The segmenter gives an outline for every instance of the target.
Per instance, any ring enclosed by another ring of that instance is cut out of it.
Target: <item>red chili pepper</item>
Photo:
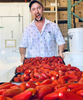
[[[78,79],[78,76],[74,75],[68,75],[68,77],[74,79]]]
[[[36,86],[35,90],[36,89],[38,92],[42,87],[46,86],[47,87],[51,87],[53,90],[56,84],[45,84],[47,85],[42,85]]]
[[[46,85],[38,85],[40,86],[36,86],[35,88],[37,92],[44,86]]]
[[[45,77],[41,75],[39,79],[38,77],[38,81],[41,82],[47,79],[46,77],[45,79]]]
[[[66,87],[62,87],[58,89],[53,92],[57,92],[60,93],[58,92],[68,91],[68,88]]]
[[[70,78],[74,79],[78,79],[78,76],[76,75],[76,71],[67,71],[65,75],[69,77]]]
[[[45,85],[40,85],[35,87],[37,88],[35,88],[37,92],[43,87],[46,86],[47,87],[51,87],[53,90],[55,86],[55,84],[47,84]]]
[[[65,74],[65,73],[60,69],[58,73],[58,76],[61,77]]]
[[[79,87],[83,87],[83,84],[73,83],[75,84],[72,84],[68,85],[68,88],[73,89]]]
[[[20,87],[18,86],[11,86],[10,89],[18,89]]]
[[[23,64],[23,68],[24,67],[28,68],[30,66],[27,64]],[[28,61],[27,63],[29,63]]]
[[[82,72],[82,77],[83,75],[83,70]]]
[[[53,91],[51,87],[45,86],[41,88],[38,92],[38,99],[42,99],[45,95],[51,93]]]
[[[47,74],[45,73],[41,73],[41,75],[47,79],[49,78]]]
[[[32,92],[30,91],[25,91],[13,97],[14,100],[29,100],[31,98],[32,94]]]
[[[34,74],[32,73],[30,73],[30,78],[34,78]]]
[[[79,84],[83,84],[83,78],[82,76],[78,82]]]
[[[19,86],[24,92],[26,89],[26,82],[22,82]]]
[[[28,81],[32,82],[36,82],[41,81],[36,78],[32,78]]]
[[[80,71],[80,69],[76,67],[72,66],[71,68],[70,66],[70,70],[73,70]]]
[[[54,67],[48,65],[44,65],[46,66],[43,66],[43,68],[47,69],[54,70]]]
[[[23,65],[20,65],[23,67],[17,67],[16,70],[17,73],[23,73],[24,72]]]
[[[65,80],[61,78],[59,78],[58,81],[60,84],[65,84]]]
[[[4,93],[3,95],[6,97],[11,97],[11,98],[16,95],[21,93],[22,92],[24,91],[20,88],[17,89],[7,89]]]
[[[41,76],[41,74],[37,72],[34,72],[34,77],[36,78],[40,78]]]
[[[0,87],[1,87],[8,84],[13,84],[11,82],[7,82],[0,85]]]
[[[24,81],[29,81],[30,77],[29,76],[25,76],[27,77],[24,77]]]
[[[54,90],[56,90],[64,86],[63,84],[57,84],[59,85],[55,85]]]
[[[61,76],[63,77],[59,77],[65,80],[66,81],[68,81],[69,77],[67,76]]]
[[[52,83],[52,80],[51,79],[48,79],[44,80],[41,84],[41,85],[50,84]]]
[[[82,75],[82,73],[83,72],[80,71],[76,72],[76,73],[79,79]]]
[[[5,97],[5,100],[14,100],[14,99],[9,97]]]
[[[55,85],[56,86],[55,82],[54,84],[46,84],[46,86],[50,87],[54,90]]]
[[[78,91],[83,89],[83,87],[78,87],[73,89],[72,89],[69,91],[76,93]]]
[[[20,78],[21,78],[21,74],[18,74],[17,77]]]
[[[35,83],[37,86],[41,84],[40,82],[37,82]]]
[[[64,86],[68,87],[69,85],[74,84],[76,83],[74,82],[69,82],[68,80],[68,83],[65,83]]]
[[[53,79],[52,84],[54,84],[58,85],[59,84],[58,80],[54,80]]]
[[[78,79],[69,79],[68,82],[74,82],[74,83],[78,82]]]
[[[22,81],[20,82],[24,82],[25,80],[24,76],[21,76],[20,80]]]
[[[12,86],[17,86],[14,84],[7,84],[2,86],[1,85],[0,89],[8,89]]]
[[[60,92],[59,94],[59,98],[63,100],[83,100],[83,96],[82,98],[81,96],[69,91],[63,91],[65,92]]]
[[[76,93],[81,96],[83,96],[83,89],[76,92]]]
[[[20,82],[20,78],[18,77],[14,77],[14,82]]]
[[[39,71],[37,69],[37,68],[32,69],[34,70],[34,73]]]
[[[3,95],[6,90],[7,89],[1,89],[0,91],[0,95]]]
[[[56,76],[51,76],[51,80],[54,81],[52,80],[56,80]]]
[[[46,64],[46,62],[44,61],[42,61],[41,64]]]
[[[24,73],[21,77],[22,78],[20,78],[22,82],[27,81],[28,81],[30,77],[26,74],[28,73]]]
[[[0,100],[5,100],[5,99],[3,95],[0,95]]]
[[[50,71],[49,74],[49,76],[54,76],[58,77],[59,76],[57,71]]]
[[[55,92],[57,93],[52,92],[54,93],[50,93],[44,96],[43,99],[44,100],[58,100],[59,96],[57,95],[60,93]]]
[[[28,75],[33,71],[31,69],[27,69],[24,73],[26,73]]]
[[[68,71],[64,74],[67,76],[68,75],[72,75],[70,74],[75,75],[76,75],[76,71],[70,71],[72,70]]]
[[[36,93],[36,89],[34,88],[29,88],[25,91],[31,91],[32,92],[32,96],[34,96]]]
[[[26,88],[35,88],[36,86],[36,84],[32,82],[27,82],[26,84]]]

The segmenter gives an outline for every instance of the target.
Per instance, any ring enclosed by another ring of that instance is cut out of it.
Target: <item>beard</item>
[[[40,20],[38,20],[35,18],[36,21],[40,21],[44,18],[42,17],[41,16]]]

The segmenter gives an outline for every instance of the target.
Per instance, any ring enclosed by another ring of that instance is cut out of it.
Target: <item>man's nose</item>
[[[38,11],[39,12],[37,8],[35,11],[37,15]]]

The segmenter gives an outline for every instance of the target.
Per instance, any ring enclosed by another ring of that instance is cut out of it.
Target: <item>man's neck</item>
[[[39,22],[35,21],[35,23],[36,27],[37,27],[41,34],[41,31],[45,22],[45,18],[43,18],[42,21],[37,21]]]

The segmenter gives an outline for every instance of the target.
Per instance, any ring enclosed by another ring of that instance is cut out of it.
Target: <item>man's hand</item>
[[[19,49],[21,57],[21,62],[23,62],[25,58],[26,50],[26,48],[24,48],[20,47]]]
[[[65,46],[64,43],[63,45],[59,45],[59,52],[58,56],[60,56],[64,59],[63,51]]]
[[[23,62],[25,58],[25,55],[21,55],[21,62]]]
[[[57,55],[64,59],[64,57],[65,57],[63,53],[60,53]]]

